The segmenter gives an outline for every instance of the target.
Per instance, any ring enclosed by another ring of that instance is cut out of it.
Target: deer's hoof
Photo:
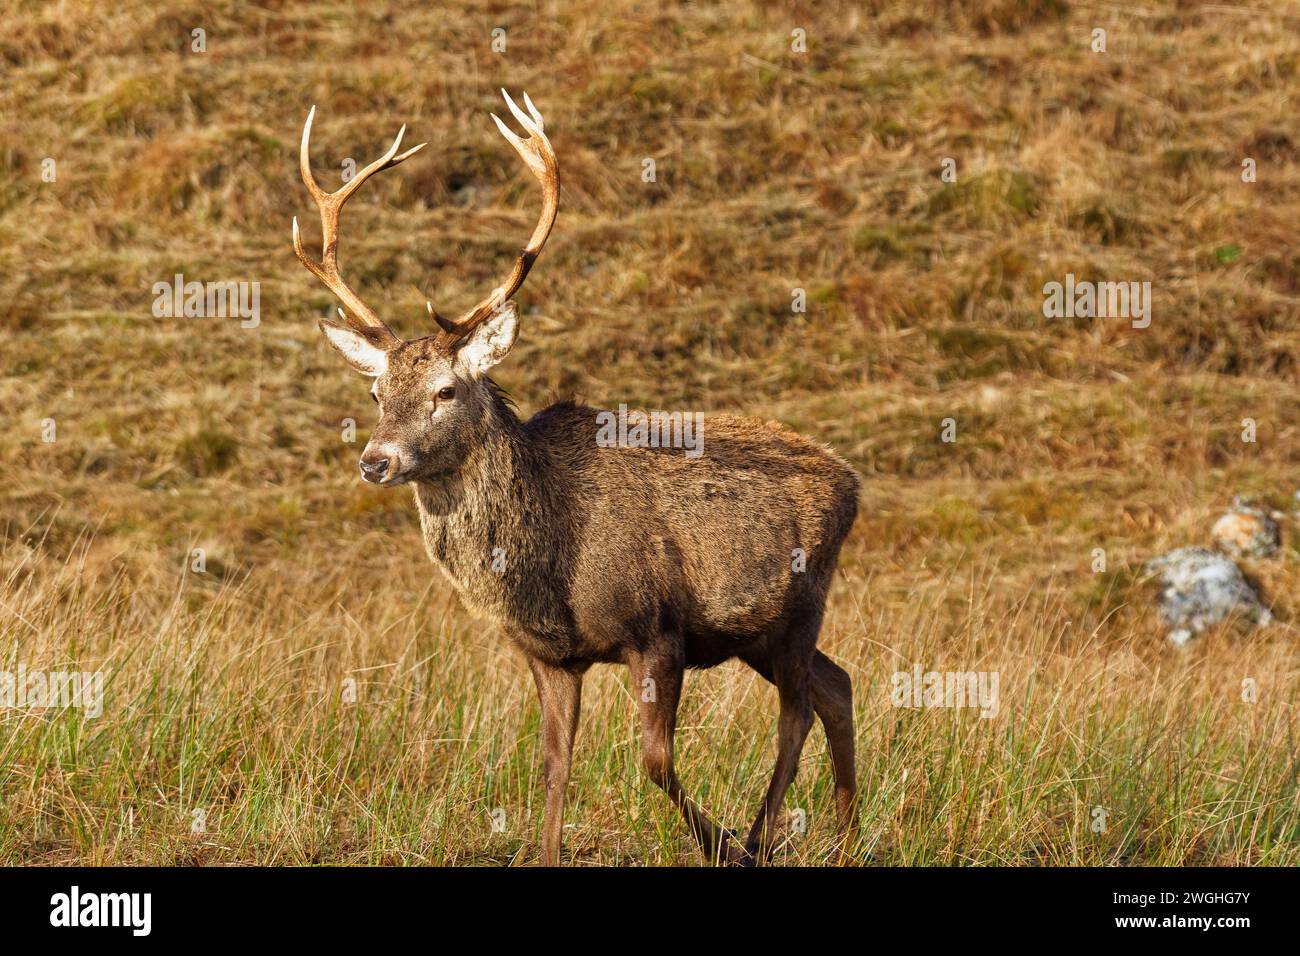
[[[746,846],[742,845],[740,837],[733,831],[724,829],[723,848],[723,860],[728,867],[753,867],[756,862],[756,857]]]

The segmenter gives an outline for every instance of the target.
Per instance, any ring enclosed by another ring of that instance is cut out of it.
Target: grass
[[[6,582],[6,619],[24,626],[23,656],[56,664],[91,661],[110,675],[104,715],[88,721],[73,710],[6,718],[0,858],[8,862],[465,864],[526,862],[534,853],[539,814],[537,715],[530,679],[495,635],[466,620],[456,603],[416,565],[397,572],[382,591],[357,594],[353,563],[382,537],[372,534],[331,564],[305,556],[298,577],[272,585],[261,576],[183,569],[143,590],[110,567],[96,568],[89,540],[78,541],[62,570],[42,576],[20,563]],[[851,669],[857,689],[865,855],[887,864],[1179,864],[1216,862],[1287,864],[1295,859],[1293,656],[1282,642],[1205,641],[1191,654],[1172,657],[1143,634],[1114,635],[1067,619],[1074,600],[1051,590],[1010,603],[993,593],[998,568],[987,564],[963,581],[940,578],[899,593],[850,569],[840,584],[824,645]],[[621,671],[604,668],[590,678],[571,796],[569,848],[578,863],[696,863],[675,812],[638,770],[634,702]],[[774,720],[770,689],[737,664],[691,679],[679,733],[682,774],[702,800],[732,821],[743,819],[769,766]],[[922,661],[926,670],[996,670],[1000,677],[1001,710],[992,720],[953,710],[895,708],[890,677]],[[829,857],[833,826],[824,746],[815,735],[789,802],[807,822],[780,851],[783,863],[821,863]],[[1240,674],[1254,679],[1258,700],[1244,701]],[[1093,832],[1099,807],[1107,826]]]
[[[530,863],[537,859],[541,807],[538,713],[528,672],[495,628],[469,617],[423,556],[410,495],[359,487],[354,468],[374,407],[314,328],[335,303],[292,256],[289,217],[316,227],[294,166],[300,123],[315,102],[317,177],[377,154],[402,122],[426,151],[370,183],[348,210],[340,256],[351,282],[400,333],[425,332],[424,299],[454,313],[499,281],[535,217],[537,193],[486,117],[499,86],[528,91],[544,113],[565,175],[560,223],[522,294],[522,340],[498,376],[528,414],[557,398],[776,417],[833,446],[865,476],[862,513],[844,552],[821,644],[855,679],[864,858],[878,864],[1295,864],[1300,862],[1295,627],[1300,558],[1291,521],[1281,557],[1249,566],[1279,621],[1261,633],[1225,626],[1179,654],[1164,644],[1142,562],[1170,547],[1206,543],[1211,522],[1239,491],[1288,509],[1296,487],[1300,272],[1292,241],[1300,204],[1300,149],[1293,138],[1300,8],[1159,3],[1145,10],[1062,2],[727,4],[657,8],[616,0],[597,15],[557,6],[219,3],[24,4],[0,43],[0,333],[0,472],[0,667],[104,669],[109,684],[103,716],[0,710],[0,863]],[[602,667],[587,678],[565,847],[579,864],[698,864],[681,820],[639,769],[633,704],[623,671]],[[738,663],[690,676],[679,722],[679,768],[688,789],[730,827],[751,821],[773,763],[775,694]],[[1153,322],[1042,318],[1042,285],[1065,277],[1153,282]],[[833,830],[824,736],[814,728],[792,794],[783,863],[825,863]],[[926,670],[997,671],[1000,713],[892,707],[891,676],[918,663]],[[178,273],[202,281],[259,281],[262,319],[153,318],[151,286]],[[192,28],[207,29],[208,53],[190,53]],[[1108,53],[1088,49],[1094,27],[1108,29]],[[496,25],[508,29],[508,53],[489,49]],[[1258,182],[1241,182],[1242,158],[1258,160]],[[1241,442],[1242,418],[1257,421],[1258,442]],[[790,51],[793,28],[807,30],[807,53]],[[956,159],[957,182],[939,178],[944,157]],[[806,290],[807,312],[791,313],[793,289]]]

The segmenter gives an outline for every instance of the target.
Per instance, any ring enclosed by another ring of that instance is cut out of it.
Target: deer
[[[379,487],[412,486],[425,551],[470,612],[496,625],[527,661],[539,698],[544,794],[540,863],[559,866],[564,812],[585,673],[596,663],[627,666],[638,705],[642,770],[674,803],[708,863],[739,866],[767,863],[773,855],[781,805],[794,778],[815,713],[824,726],[831,763],[837,847],[849,848],[857,831],[852,683],[849,674],[816,647],[842,542],[856,519],[860,481],[854,469],[827,448],[775,422],[721,414],[706,417],[704,453],[692,459],[671,448],[597,442],[597,410],[566,400],[524,419],[488,373],[511,352],[520,326],[516,295],[552,232],[561,200],[558,161],[540,114],[526,93],[522,109],[503,88],[504,103],[526,135],[520,138],[495,112],[491,118],[541,186],[542,215],[505,281],[458,319],[446,318],[427,302],[432,334],[404,341],[347,285],[338,267],[339,211],[369,178],[406,160],[428,144],[400,152],[405,125],[388,150],[332,193],[319,187],[310,166],[311,108],[303,128],[299,157],[301,177],[320,214],[322,259],[307,255],[295,216],[293,246],[303,265],[338,298],[340,322],[319,320],[320,330],[352,369],[369,378],[379,417],[359,460],[360,479]],[[716,824],[687,793],[674,768],[674,735],[686,670],[710,668],[737,658],[775,686],[779,701],[775,769],[747,837]]]

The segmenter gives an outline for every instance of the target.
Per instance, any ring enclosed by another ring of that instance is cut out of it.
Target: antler
[[[384,155],[359,171],[337,191],[329,193],[320,188],[310,171],[309,142],[315,110],[313,105],[304,125],[300,149],[300,170],[303,181],[319,209],[323,236],[322,259],[319,263],[312,260],[304,251],[296,216],[293,220],[293,239],[295,252],[306,268],[329,288],[344,304],[358,322],[345,315],[354,327],[368,326],[388,331],[387,327],[347,284],[340,274],[337,263],[339,216],[341,208],[365,181],[377,172],[396,166],[428,144],[422,143],[398,155],[405,128],[404,124],[393,143]]]
[[[482,301],[458,320],[450,320],[439,315],[429,306],[430,314],[443,331],[439,338],[446,344],[451,344],[469,334],[510,298],[523,284],[535,260],[546,243],[558,213],[560,183],[557,158],[550,142],[544,132],[544,119],[525,92],[524,100],[528,115],[518,107],[506,91],[501,89],[504,100],[513,115],[528,134],[528,139],[522,140],[511,131],[495,113],[491,115],[501,133],[513,146],[542,187],[543,199],[541,216],[527,244],[517,259],[506,283],[497,287]]]

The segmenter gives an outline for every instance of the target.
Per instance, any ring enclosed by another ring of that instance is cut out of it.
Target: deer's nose
[[[364,479],[371,482],[378,482],[382,481],[387,471],[390,458],[367,454],[360,459],[360,470]]]

